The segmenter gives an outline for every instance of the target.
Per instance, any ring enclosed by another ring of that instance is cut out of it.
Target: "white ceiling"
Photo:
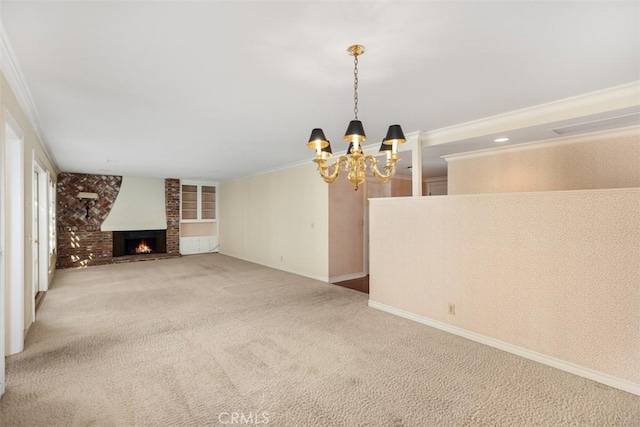
[[[381,140],[389,124],[400,123],[406,132],[428,131],[639,80],[640,76],[640,2],[428,2],[158,1],[84,1],[67,2],[1,1],[0,18],[34,102],[47,147],[62,171],[222,181],[313,158],[305,145],[312,127],[322,127],[337,151],[342,151],[342,136],[353,113],[352,60],[345,49],[357,42],[367,48],[360,60],[359,114],[371,142]],[[425,148],[426,164],[435,170],[439,155],[468,150],[453,143],[447,147]],[[523,132],[515,143],[538,138]]]

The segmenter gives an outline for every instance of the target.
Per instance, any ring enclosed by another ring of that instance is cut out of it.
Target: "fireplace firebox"
[[[166,230],[143,230],[139,231],[113,231],[113,257],[137,255],[142,255],[162,253],[166,253]]]

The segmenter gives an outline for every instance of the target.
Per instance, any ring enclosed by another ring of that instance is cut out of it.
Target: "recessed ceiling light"
[[[509,141],[509,138],[507,137],[500,137],[502,138],[498,138],[494,139],[494,142],[499,143],[505,142]]]

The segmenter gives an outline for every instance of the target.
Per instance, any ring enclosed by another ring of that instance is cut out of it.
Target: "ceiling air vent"
[[[551,129],[554,132],[559,135],[567,135],[583,133],[593,131],[604,130],[640,124],[640,112],[635,113],[587,122]]]

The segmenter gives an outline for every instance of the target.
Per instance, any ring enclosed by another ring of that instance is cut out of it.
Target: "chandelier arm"
[[[371,155],[367,155],[364,160],[370,162],[370,168],[375,179],[380,183],[385,183],[389,181],[395,174],[396,170],[396,162],[392,159],[387,161],[384,167],[386,173],[380,172],[377,165],[377,159]]]
[[[347,157],[344,156],[340,156],[333,165],[329,165],[325,159],[317,159],[313,160],[318,164],[318,171],[325,182],[330,184],[334,182],[337,178],[339,174],[341,165],[347,161]],[[331,168],[334,168],[333,172],[329,172]]]

